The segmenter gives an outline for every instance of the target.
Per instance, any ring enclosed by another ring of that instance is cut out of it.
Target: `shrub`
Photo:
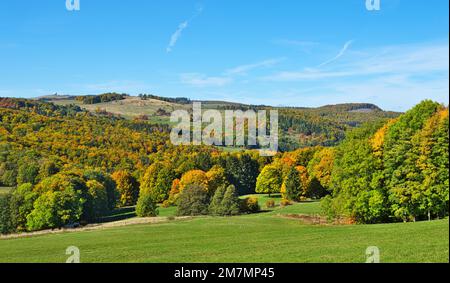
[[[247,197],[249,198],[242,199],[240,202],[240,209],[242,213],[256,213],[261,210],[258,202],[258,198],[252,197]]]
[[[317,178],[313,178],[310,183],[307,189],[306,194],[307,197],[315,199],[320,199],[328,194],[327,190],[324,188],[318,180]]]
[[[268,199],[270,200],[267,200],[265,204],[267,208],[271,208],[275,207],[275,201],[272,199]]]
[[[136,208],[136,212],[137,216],[142,217],[153,217],[157,216],[159,212],[155,201],[151,194],[144,194],[139,197]]]
[[[292,205],[292,202],[286,199],[282,199],[280,203],[281,206],[283,207],[287,206]]]
[[[165,200],[161,205],[161,207],[166,208],[170,207],[172,205],[170,201],[169,200]]]
[[[206,215],[208,212],[209,203],[209,199],[208,192],[206,191],[204,186],[196,184],[191,184],[186,186],[179,195],[177,211],[177,215],[183,216]]]

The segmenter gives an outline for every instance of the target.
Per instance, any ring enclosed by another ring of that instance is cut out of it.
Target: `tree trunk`
[[[428,211],[428,221],[431,221],[431,216],[429,208]]]

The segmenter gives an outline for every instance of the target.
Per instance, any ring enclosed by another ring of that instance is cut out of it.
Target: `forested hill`
[[[117,207],[135,205],[152,205],[157,202],[167,206],[175,205],[183,189],[190,186],[203,186],[211,194],[224,186],[233,185],[239,195],[258,193],[281,193],[286,202],[325,197],[322,204],[330,217],[343,217],[362,223],[371,223],[443,217],[448,215],[448,108],[426,100],[398,118],[387,119],[390,114],[369,105],[328,106],[314,109],[281,109],[280,121],[289,136],[295,137],[296,131],[316,136],[321,133],[336,134],[342,141],[335,147],[306,147],[290,152],[280,152],[274,157],[263,157],[253,150],[226,152],[210,146],[173,146],[169,141],[170,126],[166,124],[153,124],[150,119],[127,119],[114,115],[104,115],[103,111],[90,112],[76,105],[55,105],[40,101],[0,99],[0,187],[13,187],[12,192],[0,198],[0,233],[61,227],[80,220],[91,222]],[[350,121],[366,124],[354,129]],[[122,100],[107,103],[116,103],[138,98],[126,97]]]
[[[338,144],[345,136],[346,131],[367,122],[397,117],[400,113],[384,111],[374,104],[361,103],[330,105],[316,108],[294,107],[275,107],[260,105],[248,105],[234,102],[214,101],[201,101],[204,109],[230,110],[267,109],[275,109],[279,110],[280,146],[280,151],[288,151],[307,146],[330,146]],[[140,119],[153,122],[169,124],[170,113],[175,110],[182,109],[191,110],[192,99],[184,98],[166,98],[158,96],[142,94],[137,97],[130,96],[123,94],[107,93],[96,96],[75,96],[54,95],[41,97],[40,100],[53,103],[57,105],[67,105],[77,106],[93,113],[119,116],[129,119]]]

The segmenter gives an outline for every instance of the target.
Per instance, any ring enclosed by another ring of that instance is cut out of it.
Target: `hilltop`
[[[280,150],[292,150],[300,147],[321,145],[326,146],[336,145],[345,137],[345,133],[348,129],[360,126],[364,123],[397,117],[400,113],[385,111],[373,104],[365,103],[353,103],[321,106],[317,108],[297,107],[277,107],[262,105],[249,105],[236,102],[218,101],[198,101],[203,103],[203,109],[233,110],[264,109],[277,109],[280,114],[279,124],[280,128]],[[130,96],[125,94],[108,93],[95,96],[81,96],[53,95],[36,98],[38,100],[61,106],[79,107],[92,113],[114,115],[128,119],[141,119],[153,123],[170,124],[170,113],[178,109],[190,110],[193,100],[186,98],[170,98],[153,95]]]

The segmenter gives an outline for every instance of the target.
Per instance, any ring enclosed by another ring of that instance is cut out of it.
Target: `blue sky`
[[[142,92],[171,97],[183,96],[198,99],[226,100],[257,104],[297,106],[312,106],[348,102],[371,102],[389,110],[405,110],[426,98],[448,103],[449,83],[449,29],[448,0],[381,0],[381,11],[367,11],[364,0],[207,0],[201,1],[179,0],[80,0],[80,11],[66,11],[66,0],[1,0],[0,5],[0,96],[33,97],[54,93],[67,94],[95,94],[108,91],[125,92],[135,95]]]

